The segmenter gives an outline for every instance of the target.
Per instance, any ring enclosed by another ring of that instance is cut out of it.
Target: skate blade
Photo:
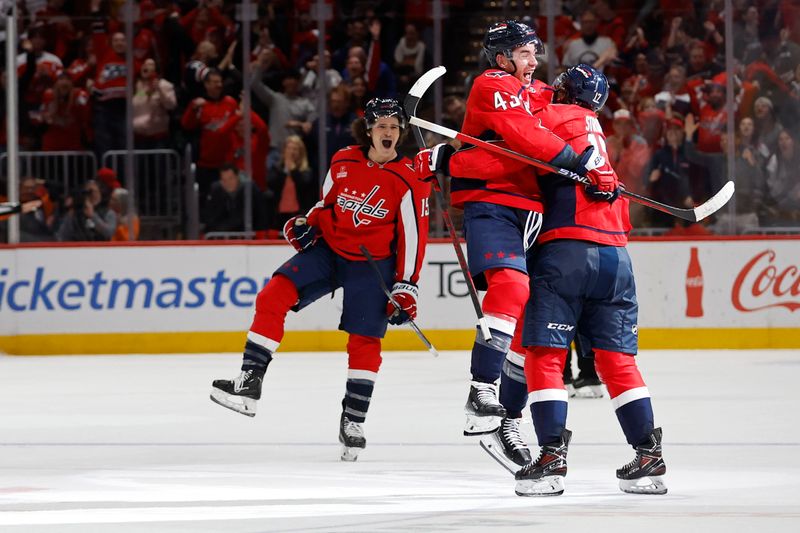
[[[666,494],[668,490],[660,476],[646,476],[641,478],[632,480],[620,480],[619,483],[620,490],[627,493],[632,494],[661,495]]]
[[[480,442],[480,446],[496,461],[511,474],[515,474],[524,465],[519,465],[505,455],[503,445],[499,440],[498,433],[494,431],[494,433],[481,437]]]
[[[355,462],[358,458],[359,453],[364,448],[347,447],[343,445],[340,460],[344,462]]]
[[[216,388],[212,388],[210,398],[214,403],[231,410],[249,417],[254,417],[256,414],[256,407],[257,401],[251,398],[241,398],[242,404],[231,400],[231,396],[224,392]]]
[[[502,417],[494,416],[479,416],[467,413],[466,422],[463,432],[464,436],[478,436],[492,433],[498,430],[502,421]]]
[[[603,385],[593,385],[589,386],[581,387],[577,389],[573,388],[573,389],[570,395],[571,398],[586,399],[595,399],[604,397],[604,390]]]
[[[519,496],[527,497],[532,496],[557,496],[563,494],[564,490],[564,476],[547,476],[536,480],[518,480],[515,489],[515,493]]]

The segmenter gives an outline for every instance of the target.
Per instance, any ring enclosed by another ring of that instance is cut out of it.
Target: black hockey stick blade
[[[359,248],[376,275],[383,292],[398,312],[402,311],[402,308],[392,296],[382,277],[380,270],[371,254],[364,245],[360,245]],[[439,353],[419,328],[413,320],[409,317],[408,323],[429,351],[434,357],[438,357]]]

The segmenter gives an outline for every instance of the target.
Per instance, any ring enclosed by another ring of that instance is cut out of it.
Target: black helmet
[[[401,129],[405,129],[407,121],[406,113],[398,100],[389,98],[373,98],[366,104],[365,108],[364,117],[367,125],[367,129],[371,129],[375,124],[379,118],[396,116],[398,120]]]
[[[492,67],[497,67],[496,59],[496,55],[501,53],[509,59],[512,53],[515,48],[529,44],[534,44],[536,50],[536,54],[540,54],[544,53],[544,46],[534,29],[523,23],[513,20],[508,20],[500,22],[494,23],[487,29],[483,44],[484,53]]]
[[[556,98],[560,103],[577,104],[597,112],[604,106],[608,97],[609,86],[605,75],[593,67],[585,64],[581,64],[568,69],[557,77],[553,84],[556,94]]]

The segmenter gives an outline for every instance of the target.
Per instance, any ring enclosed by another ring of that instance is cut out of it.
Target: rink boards
[[[0,249],[0,350],[11,354],[239,352],[251,321],[255,296],[274,270],[292,254],[290,246],[282,244],[245,243],[213,244],[199,243],[141,243],[130,245],[102,245],[24,246]],[[629,245],[636,273],[640,309],[638,329],[641,348],[800,348],[800,239],[735,239],[636,241]],[[474,313],[451,244],[438,242],[429,245],[420,282],[419,325],[439,349],[466,349],[473,340]],[[344,350],[345,335],[337,329],[341,306],[341,290],[331,298],[323,298],[299,314],[289,313],[282,351]],[[385,349],[412,350],[422,347],[410,329],[391,327],[384,342]],[[696,248],[697,262],[690,268],[691,249]]]

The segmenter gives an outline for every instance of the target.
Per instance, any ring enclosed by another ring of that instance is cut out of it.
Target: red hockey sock
[[[594,349],[595,357],[595,365],[599,378],[606,384],[611,400],[630,390],[645,387],[645,384],[636,363],[634,355],[598,349]]]
[[[274,352],[284,335],[284,328],[285,318],[291,307],[298,302],[298,292],[292,281],[285,276],[278,274],[272,278],[256,297],[256,311],[250,331],[274,343],[274,349],[272,345],[266,347]]]
[[[529,394],[539,391],[552,389],[565,390],[563,379],[563,370],[566,360],[567,350],[562,348],[542,347],[528,347],[526,351],[524,370]]]
[[[350,334],[347,345],[348,361],[348,368],[350,371],[357,370],[371,372],[377,374],[382,363],[381,350],[381,339],[377,338],[354,334]]]
[[[482,304],[483,314],[492,315],[504,315],[512,318],[516,321],[522,314],[529,295],[529,279],[527,274],[516,270],[504,268],[486,270],[485,275],[488,284],[488,288]]]

